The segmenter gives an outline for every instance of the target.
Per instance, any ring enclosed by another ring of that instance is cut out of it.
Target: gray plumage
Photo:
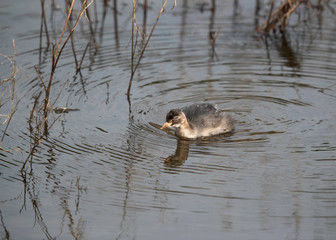
[[[222,120],[222,117],[215,105],[211,104],[203,103],[205,104],[193,104],[193,105],[182,108],[181,110],[185,115],[189,123],[191,128],[215,127],[219,125]]]
[[[185,107],[181,109],[173,109],[167,114],[166,119],[166,124],[161,127],[164,128],[170,126],[176,128],[176,135],[180,137],[187,138],[196,138],[210,136],[223,133],[230,132],[234,130],[234,121],[232,117],[226,114],[222,113],[212,104],[206,103],[201,104],[194,104],[190,106]]]

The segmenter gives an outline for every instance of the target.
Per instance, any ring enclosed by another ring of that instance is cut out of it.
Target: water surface
[[[129,2],[118,1],[118,14],[114,15],[112,1],[106,9],[99,1],[90,8],[98,49],[94,48],[88,24],[84,18],[74,34],[75,46],[78,56],[82,56],[89,42],[80,74],[76,73],[73,54],[70,44],[65,48],[56,72],[52,89],[52,101],[60,94],[55,106],[79,109],[62,115],[50,130],[48,137],[41,142],[33,159],[33,170],[24,185],[20,170],[30,150],[30,137],[28,119],[34,102],[32,98],[43,88],[33,66],[37,66],[46,80],[49,76],[51,64],[51,47],[47,48],[44,32],[40,49],[40,2],[25,4],[19,1],[6,1],[0,6],[1,38],[0,53],[12,56],[12,38],[16,41],[17,63],[16,95],[22,99],[8,129],[2,145],[5,150],[19,148],[23,151],[0,152],[0,199],[1,221],[0,233],[2,239],[243,239],[336,239],[336,81],[336,51],[335,16],[325,9],[322,25],[315,19],[306,24],[290,25],[285,35],[278,34],[266,37],[254,32],[256,20],[254,2],[241,0],[238,9],[231,3],[217,3],[216,11],[210,11],[210,5],[194,1],[182,1],[175,9],[168,8],[161,17],[135,76],[129,102],[125,94],[130,76],[130,60],[131,6]],[[180,140],[170,133],[158,129],[170,109],[185,106],[196,102],[209,102],[230,113],[236,120],[236,132],[232,135],[193,141]],[[61,34],[65,16],[62,3],[56,10],[47,1],[45,6],[50,39],[55,43]],[[153,3],[147,11],[146,32],[150,31],[160,8],[160,3]],[[0,69],[4,79],[11,75],[10,64],[2,58]],[[140,5],[137,12],[138,23],[144,25],[143,9]],[[208,34],[218,30],[215,46],[212,45]],[[1,107],[1,114],[10,112],[10,100]]]

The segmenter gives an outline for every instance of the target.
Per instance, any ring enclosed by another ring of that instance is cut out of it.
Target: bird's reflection
[[[215,142],[225,142],[229,141],[228,138],[234,134],[234,131],[231,132],[222,134],[216,136],[200,138],[201,139],[193,140],[183,139],[179,138],[177,141],[177,146],[174,154],[166,158],[164,162],[164,165],[169,168],[173,168],[178,167],[183,165],[188,158],[189,152],[189,148],[190,144],[195,144],[199,146],[205,146]],[[204,154],[208,154],[205,151]]]
[[[170,167],[177,167],[183,165],[184,163],[187,159],[188,158],[190,141],[189,140],[179,139],[178,138],[175,154],[170,156],[166,158],[164,162],[165,166]]]

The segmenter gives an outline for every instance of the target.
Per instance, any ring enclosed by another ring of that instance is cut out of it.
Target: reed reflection
[[[114,26],[115,40],[116,48],[119,49],[119,38],[118,21],[118,15],[117,0],[114,0],[113,3],[114,8],[113,6],[114,13],[113,11],[114,21]]]
[[[286,61],[285,65],[288,67],[294,68],[295,69],[300,68],[300,64],[296,55],[297,55],[296,51],[293,49],[290,43],[290,40],[287,39],[287,35],[284,33],[282,34],[281,35],[281,44],[279,40],[279,43],[277,49],[279,52],[280,56],[287,60]]]
[[[272,37],[270,36],[266,36],[263,38],[267,55],[267,59],[269,59],[269,65],[271,65],[272,59],[270,52],[271,51],[270,46],[270,44],[274,46],[278,52],[280,57],[284,59],[285,61],[285,66],[294,69],[299,70],[301,66],[301,59],[297,58],[300,54],[300,50],[298,47],[294,49],[291,43],[291,41],[289,37],[290,36],[285,33],[281,33],[281,39],[276,36]]]
[[[209,24],[209,43],[211,47],[210,54],[211,59],[212,59],[216,56],[217,59],[218,57],[216,53],[215,50],[216,39],[219,33],[219,30],[217,31],[214,30],[215,16],[215,10],[216,8],[215,1],[213,1],[210,15]]]

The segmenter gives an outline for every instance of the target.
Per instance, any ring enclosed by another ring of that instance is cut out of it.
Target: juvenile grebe
[[[226,114],[220,112],[213,104],[204,103],[202,104],[194,104],[190,106],[185,107],[181,109],[174,109],[170,110],[166,117],[166,123],[160,128],[172,127],[176,128],[175,134],[179,137],[184,138],[193,139],[202,137],[206,137],[219,134],[230,132],[234,130],[234,119],[230,116]]]

